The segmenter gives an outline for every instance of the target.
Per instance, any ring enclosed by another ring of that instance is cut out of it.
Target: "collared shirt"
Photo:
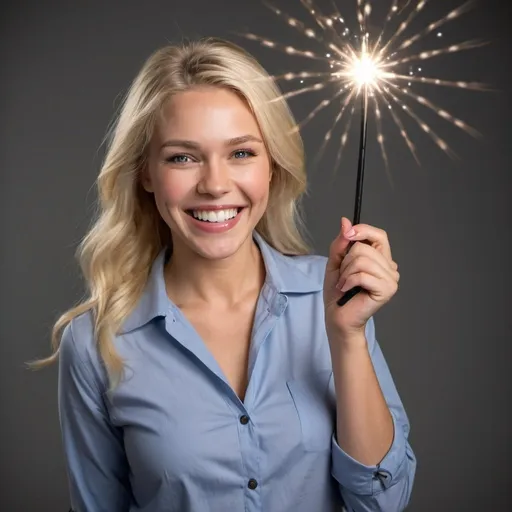
[[[374,368],[393,419],[395,440],[380,464],[371,467],[360,463],[341,449],[335,438],[336,403],[331,358],[325,327],[322,287],[327,258],[315,255],[286,256],[273,249],[255,231],[254,236],[265,262],[266,278],[258,300],[250,345],[248,386],[243,402],[232,389],[215,359],[181,310],[167,297],[163,271],[168,252],[163,250],[155,261],[143,295],[113,342],[126,364],[126,377],[113,392],[107,391],[107,378],[95,346],[91,312],[76,317],[63,332],[59,366],[59,407],[64,449],[67,463],[72,507],[78,512],[319,512],[350,511],[402,511],[409,501],[416,467],[416,458],[408,442],[409,422],[376,338],[373,316],[366,325],[366,338]]]

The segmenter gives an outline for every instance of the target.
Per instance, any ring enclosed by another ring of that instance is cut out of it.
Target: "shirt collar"
[[[317,292],[323,290],[323,280],[316,276],[308,275],[298,263],[301,256],[288,256],[283,254],[269,245],[260,234],[254,231],[252,236],[260,249],[266,269],[266,284],[277,293],[288,294],[299,294]],[[170,254],[168,248],[164,247],[154,261],[144,290],[139,302],[123,324],[121,332],[126,333],[144,325],[157,317],[166,317],[173,305],[167,295],[164,278],[164,267]]]

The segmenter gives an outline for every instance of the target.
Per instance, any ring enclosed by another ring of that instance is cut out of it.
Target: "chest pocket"
[[[335,426],[335,395],[330,389],[331,378],[333,374],[331,370],[325,370],[315,373],[307,378],[287,381],[287,386],[294,403],[301,427],[302,441],[305,450],[309,452],[319,452],[331,449],[331,439]]]

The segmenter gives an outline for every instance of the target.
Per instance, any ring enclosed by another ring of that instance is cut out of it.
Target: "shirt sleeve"
[[[410,426],[409,421],[394,383],[389,369],[375,335],[375,326],[373,316],[367,324],[366,334],[369,350],[377,377],[392,417],[394,429],[394,437],[391,447],[379,464],[372,466],[361,464],[341,449],[336,440],[336,435],[332,436],[332,475],[339,484],[341,494],[348,512],[402,512],[406,507],[410,500],[416,469],[416,458],[408,441]]]
[[[86,358],[86,344],[90,344],[91,333],[82,332],[71,322],[64,330],[61,341],[59,359],[58,400],[60,425],[67,468],[72,510],[76,512],[123,512],[129,509],[131,497],[128,475],[128,465],[125,457],[121,433],[110,424],[108,412],[103,397],[102,385],[97,373],[93,369],[91,360]]]

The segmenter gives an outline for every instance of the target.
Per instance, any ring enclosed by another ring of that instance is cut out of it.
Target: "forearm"
[[[365,337],[362,333],[357,339],[342,339],[333,340],[330,344],[336,396],[337,414],[337,441],[340,447],[349,455],[361,463],[369,466],[378,464],[385,456],[392,444],[394,434],[392,418],[380,387],[372,362]]]

